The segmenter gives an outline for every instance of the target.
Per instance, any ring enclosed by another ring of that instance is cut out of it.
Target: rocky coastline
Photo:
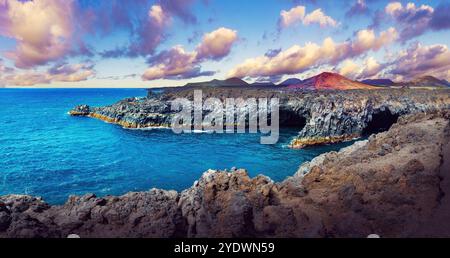
[[[302,148],[314,145],[327,144],[350,140],[388,129],[400,116],[422,112],[431,112],[450,109],[450,90],[391,89],[332,91],[307,91],[283,89],[260,89],[229,87],[198,87],[200,88],[169,89],[160,94],[150,92],[147,97],[139,98],[128,98],[109,106],[101,107],[92,107],[85,105],[77,106],[68,113],[74,116],[83,116],[95,118],[127,128],[171,127],[171,117],[175,114],[170,108],[171,101],[177,98],[193,99],[193,89],[201,89],[204,98],[215,97],[224,100],[228,98],[245,98],[256,97],[279,98],[280,104],[280,126],[290,126],[298,129],[299,135],[289,144],[293,148]]]
[[[372,135],[368,140],[360,141],[337,152],[325,153],[301,165],[296,173],[282,182],[276,183],[262,175],[251,179],[243,169],[233,169],[229,171],[208,171],[189,188],[181,192],[153,189],[146,192],[131,192],[122,196],[96,197],[93,193],[82,196],[71,196],[64,205],[51,206],[40,198],[22,195],[0,196],[0,237],[66,237],[70,234],[76,234],[82,237],[364,237],[373,233],[385,237],[450,236],[450,123],[450,114],[447,110],[442,112],[420,113],[400,117],[388,131]]]

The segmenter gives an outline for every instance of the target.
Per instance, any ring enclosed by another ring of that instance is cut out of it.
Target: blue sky
[[[236,1],[225,0],[149,1],[143,0],[125,1],[83,1],[37,0],[32,1],[0,0],[0,86],[21,87],[150,87],[183,85],[187,82],[209,80],[214,78],[223,79],[234,76],[242,78],[250,82],[257,80],[279,81],[291,77],[305,78],[323,71],[335,71],[353,79],[378,78],[384,77],[399,80],[429,74],[445,79],[450,79],[449,22],[445,14],[450,11],[449,1],[388,1],[353,0],[345,1],[257,0]]]

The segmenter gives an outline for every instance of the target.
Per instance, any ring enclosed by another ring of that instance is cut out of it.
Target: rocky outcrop
[[[177,192],[154,189],[147,192],[132,192],[119,197],[110,196],[98,198],[93,194],[87,194],[81,197],[71,196],[63,206],[50,206],[38,198],[21,195],[12,195],[0,197],[0,205],[3,209],[0,213],[0,237],[65,237],[72,233],[76,233],[84,237],[179,237],[185,235],[185,227],[181,212],[177,206],[179,197]]]
[[[398,116],[422,112],[431,112],[450,109],[450,90],[389,89],[369,90],[323,91],[308,91],[240,88],[236,87],[202,87],[203,98],[214,97],[224,100],[228,98],[253,98],[263,97],[272,98],[277,97],[280,101],[280,126],[288,125],[297,127],[299,131],[298,137],[292,141],[291,145],[294,149],[312,145],[332,143],[356,138],[388,129],[391,124],[395,122]],[[70,113],[77,116],[87,116],[118,124],[126,128],[170,127],[172,117],[174,113],[170,107],[171,100],[179,97],[193,100],[193,88],[185,89],[181,88],[167,90],[162,94],[151,94],[144,98],[131,98],[123,100],[113,105],[104,107],[90,107],[83,105],[75,108]]]
[[[80,197],[70,197],[66,204],[59,206],[50,206],[39,198],[13,195],[0,197],[0,237],[65,237],[72,233],[88,237],[241,237],[364,237],[373,233],[387,237],[450,236],[450,223],[447,216],[450,206],[450,112],[420,113],[402,117],[388,131],[371,136],[368,140],[360,141],[337,152],[329,152],[301,165],[296,174],[277,184],[264,176],[249,178],[245,170],[217,171],[209,170],[188,189],[180,193],[154,189],[147,192],[130,193],[119,197],[110,196],[99,198],[91,194]]]

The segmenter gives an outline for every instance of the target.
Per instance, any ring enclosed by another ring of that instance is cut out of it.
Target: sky
[[[397,81],[408,80],[425,75],[432,75],[442,79],[450,80],[450,18],[450,0],[406,1],[360,0],[335,1],[305,0],[112,0],[0,0],[0,87],[96,87],[146,87],[180,86],[192,82],[239,77],[249,82],[262,81],[280,82],[288,78],[304,79],[325,71],[336,72],[355,80],[387,78]]]

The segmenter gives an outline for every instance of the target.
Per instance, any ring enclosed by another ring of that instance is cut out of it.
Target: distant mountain
[[[249,85],[254,86],[269,87],[277,86],[274,83],[270,82],[255,82]]]
[[[288,86],[288,88],[299,89],[307,89],[312,90],[317,89],[324,90],[322,89],[337,90],[362,89],[375,89],[376,87],[359,82],[351,80],[337,73],[324,72],[320,74],[307,79],[298,84]]]
[[[297,78],[290,78],[278,84],[278,86],[287,86],[292,85],[299,84],[303,81]]]
[[[446,88],[450,86],[448,82],[445,80],[441,80],[435,77],[427,75],[428,76],[424,76],[413,79],[412,81],[400,83],[403,85],[401,86],[412,87],[425,87],[442,88]]]
[[[203,82],[189,83],[186,84],[185,87],[207,87],[205,86],[212,87],[231,86],[248,86],[249,84],[241,79],[237,78],[233,77],[235,78],[231,78],[224,80],[219,80],[215,79],[210,81]]]
[[[392,86],[396,85],[396,83],[389,79],[368,79],[361,81],[362,83],[374,86]]]

